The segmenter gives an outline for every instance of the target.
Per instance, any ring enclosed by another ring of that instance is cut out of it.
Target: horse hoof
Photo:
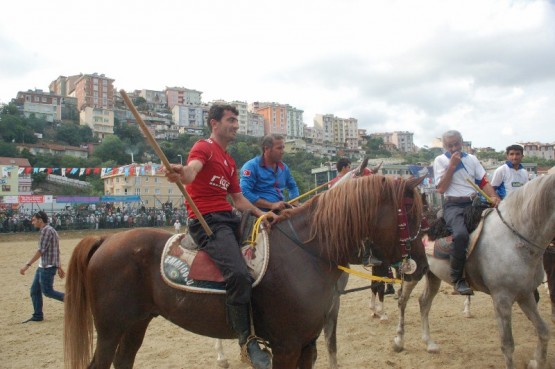
[[[380,318],[380,322],[387,322],[389,319],[387,315],[385,314],[383,314]]]
[[[404,344],[403,340],[395,336],[393,346],[393,350],[398,353],[403,351],[404,349]]]
[[[435,343],[431,343],[427,345],[427,352],[430,353],[439,353],[440,349],[438,345]]]
[[[464,316],[467,318],[472,318],[472,314],[469,312],[464,312]]]
[[[530,360],[528,364],[527,369],[538,369],[537,361],[535,360]]]
[[[227,360],[228,359],[223,359],[225,360],[218,360],[217,364],[218,366],[218,367],[222,368],[226,369],[224,368],[229,368],[229,364]]]

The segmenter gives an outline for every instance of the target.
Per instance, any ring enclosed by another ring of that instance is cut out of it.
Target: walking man
[[[33,321],[37,322],[44,320],[42,294],[50,298],[63,302],[64,300],[64,294],[53,289],[54,278],[57,272],[60,278],[64,278],[65,273],[61,266],[60,257],[59,237],[56,231],[52,226],[48,224],[48,216],[44,211],[40,211],[32,216],[32,222],[33,226],[40,229],[40,237],[37,250],[30,260],[20,269],[20,274],[24,275],[34,262],[40,259],[30,291],[34,312],[31,318],[22,323]]]

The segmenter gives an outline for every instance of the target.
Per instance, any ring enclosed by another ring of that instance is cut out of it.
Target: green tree
[[[129,164],[131,160],[130,155],[125,152],[125,145],[118,136],[111,135],[104,138],[103,143],[96,147],[94,151],[93,156],[99,159],[102,163],[110,161],[114,161],[118,165]]]
[[[366,153],[369,158],[391,157],[392,153],[385,149],[383,139],[382,137],[378,137],[370,136],[368,139],[366,149]]]
[[[78,146],[82,143],[91,142],[93,138],[92,130],[87,126],[80,126],[73,124],[61,124],[55,131],[56,141],[72,146]]]
[[[17,149],[15,144],[7,142],[0,141],[0,157],[19,157],[19,153]]]
[[[32,182],[32,186],[31,184],[32,189],[36,189],[38,187],[42,184],[46,182],[47,174],[43,172],[39,172],[37,173],[33,173],[31,174]]]

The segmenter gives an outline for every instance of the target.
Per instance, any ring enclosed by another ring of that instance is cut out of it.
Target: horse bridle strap
[[[501,213],[498,208],[495,208],[498,215],[502,222],[510,229],[513,234],[522,240],[531,245],[543,251],[547,247],[542,247],[531,241],[517,231],[513,226],[509,225],[507,221],[505,220],[501,214]]]
[[[275,228],[299,247],[310,255],[327,263],[337,268],[337,263],[327,259],[324,259],[321,255],[317,254],[314,250],[308,249],[305,245],[299,238],[297,233],[293,226],[291,221],[288,219],[286,222],[289,226],[294,237],[293,237],[282,229],[281,225],[282,223],[276,225]]]

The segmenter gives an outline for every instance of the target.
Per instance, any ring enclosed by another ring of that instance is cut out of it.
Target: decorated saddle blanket
[[[426,254],[435,258],[448,260],[450,256],[450,249],[452,241],[452,236],[450,235],[436,239],[425,234],[422,239],[425,249]],[[473,251],[482,232],[485,219],[494,209],[487,209],[482,212],[480,221],[472,233],[471,232],[467,252],[467,258]]]
[[[191,292],[225,294],[225,282],[221,272],[215,263],[206,252],[200,250],[188,232],[174,235],[169,239],[164,247],[161,260],[161,275],[166,284],[174,288]],[[257,285],[261,280],[267,268],[269,260],[269,243],[267,230],[261,230],[258,234],[254,247],[250,245],[242,246],[241,251],[249,271],[254,281],[253,286]]]

